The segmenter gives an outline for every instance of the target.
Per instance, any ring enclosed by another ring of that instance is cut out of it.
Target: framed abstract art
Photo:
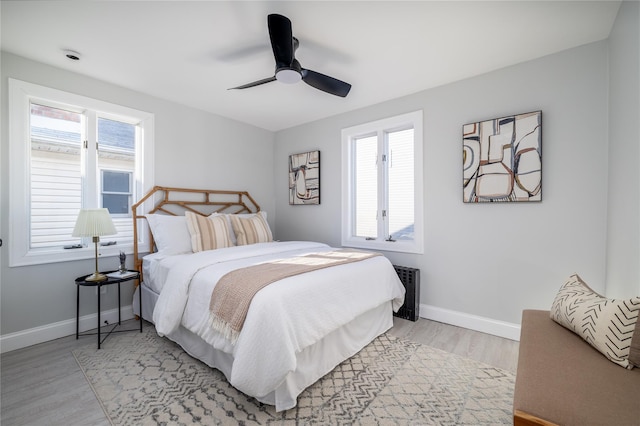
[[[542,200],[542,130],[541,111],[525,113],[463,125],[463,202],[468,203],[505,202],[536,202]]]
[[[289,205],[320,204],[320,152],[319,150],[296,154],[289,155]]]

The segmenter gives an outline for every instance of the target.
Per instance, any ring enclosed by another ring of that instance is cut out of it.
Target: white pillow
[[[261,215],[265,222],[268,224],[267,219],[267,213],[264,211],[259,211],[258,213],[236,214],[214,213],[209,216],[224,216],[227,218],[229,230],[229,235],[234,246],[237,245],[237,236],[233,228],[231,220],[231,216],[243,218],[252,218],[257,214]]]
[[[191,238],[185,217],[160,214],[148,214],[146,217],[150,227],[156,245],[157,251],[166,254],[178,254],[192,252]]]

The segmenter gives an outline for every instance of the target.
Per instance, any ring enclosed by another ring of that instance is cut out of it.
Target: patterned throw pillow
[[[636,367],[640,367],[640,315],[639,318],[636,322],[635,330],[632,337],[631,341],[631,345],[629,357],[629,362]]]
[[[229,215],[237,240],[237,245],[245,245],[263,242],[269,242],[273,241],[272,234],[268,224],[261,214],[256,214],[250,217],[240,217],[236,215]]]
[[[228,222],[224,216],[211,216],[207,217],[191,212],[185,212],[185,216],[191,239],[192,251],[197,252],[222,248],[229,247],[234,244],[230,240]]]
[[[630,351],[632,340],[638,340],[639,336],[634,336],[640,310],[640,297],[622,300],[608,299],[600,295],[587,286],[575,273],[560,289],[551,307],[550,315],[553,320],[575,333],[607,357],[611,361],[628,369],[632,369],[634,365],[629,361]]]
[[[256,213],[235,213],[237,214],[219,213],[215,212],[210,215],[213,216],[223,216],[227,218],[230,233],[230,237],[233,245],[237,245],[237,239],[234,231],[232,226],[231,217],[250,218],[257,214],[262,216],[265,221],[267,220],[267,212],[261,210]]]

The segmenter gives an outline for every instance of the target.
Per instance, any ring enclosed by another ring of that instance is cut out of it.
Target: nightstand
[[[98,349],[100,349],[101,345],[111,333],[137,331],[137,329],[117,330],[115,329],[121,325],[121,303],[120,296],[121,294],[120,283],[136,280],[139,286],[143,284],[140,281],[140,275],[138,271],[130,271],[122,277],[116,276],[108,276],[119,271],[111,271],[107,272],[103,272],[108,278],[102,281],[86,281],[87,275],[84,275],[75,279],[77,295],[76,312],[76,339],[85,335],[97,335],[97,339]],[[97,296],[97,333],[79,333],[79,316],[80,294],[80,287],[92,287],[96,288]],[[113,326],[105,335],[101,331],[101,290],[103,286],[113,285],[117,283],[118,291],[118,323]],[[142,314],[142,299],[141,295],[142,291],[140,291],[140,296],[139,300],[140,306],[140,322],[139,331],[142,332],[143,323]],[[101,334],[104,335],[101,339]]]

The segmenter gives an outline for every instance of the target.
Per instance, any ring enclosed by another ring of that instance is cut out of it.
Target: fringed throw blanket
[[[257,292],[269,284],[285,278],[325,268],[364,260],[381,254],[354,250],[336,250],[327,252],[316,253],[250,266],[232,271],[221,277],[213,290],[210,305],[210,322],[212,327],[223,334],[226,338],[235,343],[243,326],[251,301]]]

